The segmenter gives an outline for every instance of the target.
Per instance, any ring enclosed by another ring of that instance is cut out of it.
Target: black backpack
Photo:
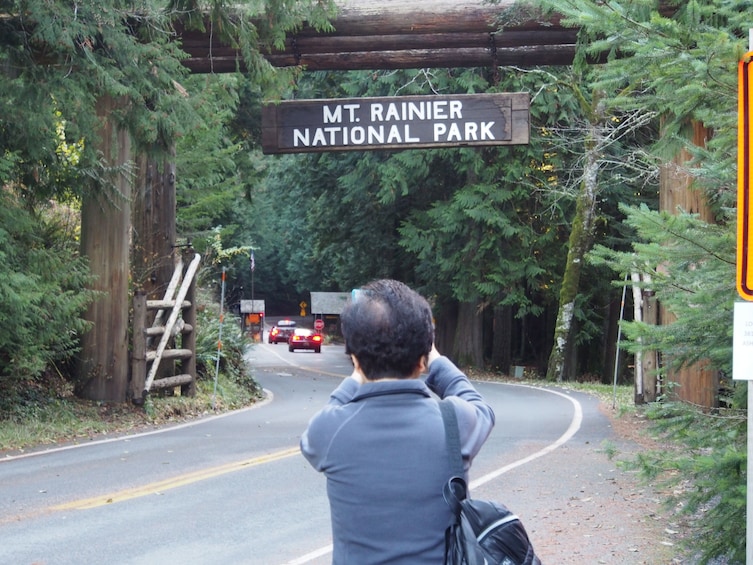
[[[445,485],[443,494],[455,517],[455,522],[446,529],[445,565],[541,565],[520,519],[502,504],[490,501],[467,498],[468,489],[465,480],[460,476],[454,476]],[[444,422],[448,445],[456,472],[463,472],[456,415],[453,407],[449,402],[441,401],[440,406]]]
[[[465,480],[459,477],[454,477],[445,485],[444,496],[456,517],[456,522],[446,530],[446,565],[542,565],[535,553],[521,520],[502,504],[490,501],[465,498],[467,490]]]

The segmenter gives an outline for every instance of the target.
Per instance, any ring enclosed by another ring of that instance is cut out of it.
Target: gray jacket
[[[326,474],[332,524],[334,565],[442,565],[444,556],[444,532],[452,517],[442,495],[443,484],[452,476],[442,417],[434,393],[442,398],[450,397],[456,411],[466,472],[494,426],[494,413],[462,372],[445,356],[433,361],[426,381],[416,379],[358,383],[349,377],[332,393],[328,404],[312,418],[300,441],[301,451],[314,468]]]

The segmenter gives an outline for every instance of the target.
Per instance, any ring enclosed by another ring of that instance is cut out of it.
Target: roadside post
[[[738,140],[737,225],[736,284],[739,296],[744,300],[734,303],[733,342],[733,380],[748,380],[747,401],[747,456],[746,501],[746,565],[753,565],[753,479],[751,471],[751,455],[753,451],[753,420],[749,411],[753,408],[753,368],[753,259],[753,243],[750,211],[753,186],[753,117],[751,110],[753,103],[753,29],[750,28],[748,52],[738,64]]]
[[[221,292],[219,318],[219,323],[217,347],[217,353],[213,391],[211,402],[211,408],[214,410],[216,406],[216,397],[221,354],[222,352],[222,333],[224,318],[224,305],[226,281],[226,267],[222,266],[221,283]]]

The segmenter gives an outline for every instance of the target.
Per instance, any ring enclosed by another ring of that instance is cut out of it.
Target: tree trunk
[[[500,371],[505,374],[509,374],[512,357],[512,308],[509,306],[495,306],[493,316],[493,334],[491,364],[494,369]]]
[[[689,169],[692,156],[688,150],[682,150],[660,169],[660,210],[677,215],[678,209],[688,213],[698,214],[699,218],[709,223],[715,223],[713,211],[707,202],[704,194],[692,187],[694,177]],[[714,407],[718,405],[719,373],[706,362],[701,361],[695,365],[676,370],[668,368],[666,378],[668,383],[677,384],[668,391],[670,397],[705,407]],[[709,136],[709,131],[702,123],[696,121],[692,122],[692,144],[703,148]],[[666,325],[676,322],[675,315],[659,304],[659,322]]]
[[[569,249],[559,299],[559,309],[555,328],[554,341],[547,368],[547,380],[561,382],[567,376],[567,352],[572,336],[573,318],[584,258],[593,241],[593,227],[598,189],[599,154],[602,148],[601,133],[597,124],[592,122],[589,126],[589,133],[586,143],[585,168],[576,205],[576,211],[569,239]]]
[[[458,319],[458,313],[457,302],[453,301],[451,302],[445,302],[440,305],[434,305],[435,327],[435,344],[440,353],[452,357],[452,349],[457,331]]]
[[[162,300],[174,273],[177,257],[175,253],[176,223],[175,146],[166,151],[157,146],[147,153],[142,153],[136,157],[136,177],[132,210],[133,224],[131,277],[134,288],[147,292],[147,298],[151,300]],[[163,360],[158,369],[157,378],[165,378],[175,374],[175,360]],[[157,312],[151,311],[147,323],[151,325]],[[169,347],[174,347],[174,341],[170,341]],[[162,154],[165,158],[155,157]],[[139,396],[144,388],[138,391]]]
[[[176,215],[175,168],[175,149],[173,146],[161,162],[151,157],[152,153],[139,155],[136,160],[137,164],[136,187],[133,202],[133,244],[132,277],[134,286],[146,291],[149,299],[156,300],[162,299],[173,274],[175,266]]]
[[[482,326],[482,317],[478,311],[478,304],[474,302],[462,302],[459,304],[458,317],[458,321],[453,350],[453,357],[459,366],[466,366],[483,367]]]
[[[612,384],[615,374],[615,363],[620,363],[619,371],[623,365],[622,360],[627,354],[623,351],[619,350],[618,340],[620,317],[622,309],[622,304],[620,300],[611,300],[609,304],[608,315],[604,321],[603,334],[605,338],[602,346],[600,382],[604,384]]]
[[[97,114],[102,123],[100,134],[101,151],[107,166],[115,171],[110,186],[94,185],[82,202],[81,221],[81,253],[89,259],[91,272],[96,277],[92,287],[103,294],[86,311],[85,318],[93,323],[93,328],[82,337],[82,348],[77,369],[77,392],[85,398],[101,401],[125,402],[128,384],[129,285],[129,247],[131,180],[128,170],[131,144],[128,132],[123,129],[117,129],[110,116],[117,103],[106,96],[97,103]]]
[[[658,391],[658,385],[657,372],[659,368],[658,351],[641,351],[640,359],[642,386],[642,397],[639,403],[650,403],[657,401]],[[648,291],[642,291],[642,304],[641,313],[644,323],[654,325],[658,323],[659,308],[657,306],[657,301],[652,292]],[[636,367],[639,361],[636,358]]]

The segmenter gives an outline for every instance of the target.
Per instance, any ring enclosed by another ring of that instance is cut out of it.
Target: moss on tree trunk
[[[573,318],[575,311],[575,301],[579,290],[583,261],[593,242],[593,230],[598,190],[598,172],[600,167],[599,154],[602,147],[598,125],[591,124],[586,145],[586,155],[583,179],[581,183],[576,205],[576,212],[570,233],[568,255],[560,291],[558,315],[555,328],[554,341],[547,368],[547,381],[564,381],[567,374],[567,356],[568,346],[572,338]]]

